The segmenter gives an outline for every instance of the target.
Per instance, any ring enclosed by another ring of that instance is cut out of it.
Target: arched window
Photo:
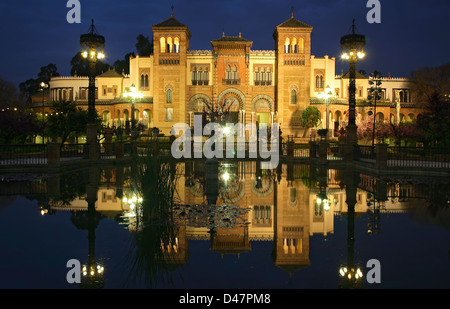
[[[292,90],[291,93],[291,104],[296,104],[297,102],[297,94],[296,90]]]
[[[140,78],[140,88],[147,88],[149,85],[148,75],[146,74],[142,74]]]
[[[166,95],[166,103],[172,103],[172,90],[170,89],[168,89]]]
[[[225,75],[225,79],[228,80],[232,79],[231,78],[231,68],[229,64],[226,69]]]
[[[233,67],[233,71],[232,78],[233,80],[237,80],[238,78],[237,66],[235,64]]]
[[[196,85],[197,81],[197,71],[196,67],[193,67],[192,72],[192,84],[195,85]]]
[[[297,53],[298,51],[297,40],[295,37],[292,42],[291,52],[293,53]]]
[[[320,71],[318,71],[315,78],[315,88],[318,89],[323,89],[324,87],[324,80],[323,73]]]
[[[198,68],[197,79],[200,81],[202,81],[203,76],[203,72],[202,67],[200,67]]]
[[[290,42],[289,38],[286,38],[285,43],[285,53],[289,53],[290,51]]]
[[[172,53],[173,51],[173,42],[171,37],[168,37],[167,40],[167,52]]]
[[[204,80],[204,85],[208,85],[209,83],[209,72],[208,68],[205,68],[204,73],[204,77],[203,82]]]
[[[180,47],[179,39],[177,36],[174,40],[174,51],[175,53],[179,53],[179,49]]]
[[[298,42],[297,46],[298,44],[298,53],[304,53],[304,42],[303,38],[299,38]]]
[[[160,52],[162,53],[165,53],[166,51],[166,41],[164,37],[161,37],[160,40],[160,50],[161,48]]]

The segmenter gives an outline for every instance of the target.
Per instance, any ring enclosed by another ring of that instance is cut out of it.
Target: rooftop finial
[[[356,33],[355,32],[355,19],[353,19],[352,30],[352,34]]]
[[[294,8],[295,7],[291,6],[291,18],[294,18]]]
[[[225,33],[223,28],[223,32],[222,36],[225,37]]]
[[[91,19],[91,27],[90,31],[93,35],[94,32],[94,28],[95,30],[94,25],[94,19]]]
[[[173,18],[173,13],[174,7],[172,4],[171,8],[172,10],[171,15]]]

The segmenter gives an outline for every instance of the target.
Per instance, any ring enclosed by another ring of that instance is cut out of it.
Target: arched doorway
[[[124,111],[123,109],[123,120],[122,122],[125,126],[126,124],[126,122],[129,121],[129,112],[126,108]]]
[[[221,92],[218,96],[217,100],[220,106],[224,106],[228,111],[228,113],[221,122],[228,123],[232,123],[234,124],[239,122],[243,122],[244,117],[245,105],[245,96],[243,92],[238,89],[230,87]]]
[[[122,126],[121,125],[121,111],[119,110],[117,110],[116,125],[118,127]]]
[[[378,121],[384,122],[384,114],[380,112],[379,111],[376,115],[375,120],[376,122],[380,122]]]
[[[104,125],[110,125],[111,119],[111,113],[108,111],[104,111],[102,114],[102,120]]]
[[[343,116],[340,110],[336,110],[338,111],[335,111],[334,122],[334,137],[338,137],[339,134],[338,133],[341,127],[342,122],[343,120]]]
[[[137,124],[139,122],[140,118],[140,110],[136,109],[134,109],[134,118]]]
[[[143,116],[142,121],[143,125],[147,127],[148,129],[151,124],[151,120],[152,114],[151,110],[147,109],[146,108],[143,112]]]

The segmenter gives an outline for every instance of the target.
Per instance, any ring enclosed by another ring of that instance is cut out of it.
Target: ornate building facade
[[[149,127],[157,127],[167,136],[175,123],[184,122],[193,127],[194,115],[203,111],[205,102],[221,104],[226,100],[232,105],[226,122],[263,125],[273,123],[279,123],[284,136],[306,137],[305,130],[300,124],[301,112],[311,104],[320,110],[322,120],[319,127],[324,127],[326,122],[326,103],[330,103],[328,116],[331,130],[338,130],[344,122],[348,108],[348,79],[345,74],[335,75],[335,58],[327,55],[321,58],[311,55],[311,35],[313,27],[295,19],[292,13],[292,17],[275,27],[273,35],[276,50],[252,50],[252,42],[241,36],[227,36],[223,33],[221,37],[211,41],[212,50],[191,50],[189,44],[191,36],[189,28],[173,16],[153,26],[154,53],[148,57],[137,56],[130,59],[130,75],[119,74],[112,69],[96,78],[96,108],[104,121],[110,125],[123,125],[135,113],[134,118]],[[404,119],[417,117],[420,110],[415,108],[409,93],[410,84],[407,79],[386,77],[383,81],[383,98],[377,107],[377,119],[394,122]],[[67,100],[74,101],[83,108],[87,108],[88,77],[53,77],[50,82],[50,101]],[[367,105],[368,78],[360,74],[357,78],[357,109],[359,120],[363,120],[373,108]],[[329,87],[335,95],[326,102],[318,97]],[[36,97],[35,106],[36,112],[51,112],[49,108],[42,109],[42,98]],[[129,95],[130,89],[134,89],[142,95],[134,100]]]

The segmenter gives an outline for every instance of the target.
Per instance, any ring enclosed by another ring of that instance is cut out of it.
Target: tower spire
[[[295,7],[291,6],[291,18],[294,18],[294,8]]]
[[[171,17],[173,17],[174,5],[172,5],[171,8],[172,12],[171,10]]]

